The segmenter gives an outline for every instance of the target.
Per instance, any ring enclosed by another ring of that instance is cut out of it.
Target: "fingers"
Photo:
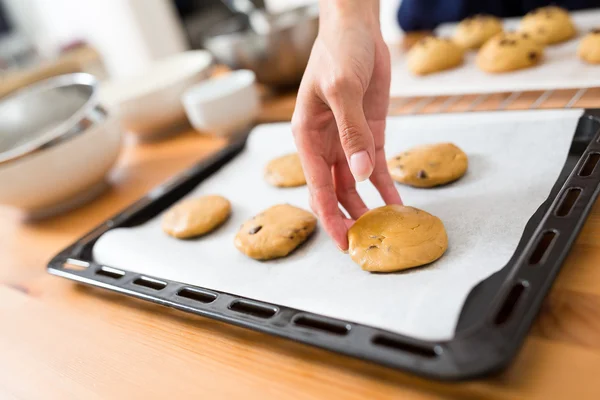
[[[334,115],[342,147],[355,180],[359,182],[368,179],[373,171],[375,156],[373,137],[365,116],[363,108],[363,98],[364,92],[359,81],[345,79],[334,83],[323,93]]]
[[[374,170],[370,178],[371,181],[378,191],[386,204],[402,204],[402,200],[390,175],[388,170],[384,152],[383,149],[378,149],[376,153],[376,157]]]
[[[310,203],[311,207],[318,217],[325,230],[333,239],[338,247],[344,251],[348,249],[347,231],[348,229],[344,215],[338,206],[338,200],[336,196],[331,174],[329,167],[321,157],[320,161],[315,159],[308,162],[305,171],[310,193]]]
[[[305,140],[308,133],[304,131],[305,127],[301,124],[294,126],[294,135],[298,149],[310,194],[310,206],[321,222],[324,229],[332,238],[340,249],[345,251],[348,247],[347,233],[348,227],[345,221],[345,217],[338,206],[338,200],[336,196],[330,166],[321,155],[315,154]]]
[[[342,159],[337,162],[333,167],[334,185],[337,198],[340,203],[354,220],[358,219],[362,215],[369,210],[368,209],[358,193],[356,189],[356,184],[353,176],[350,171],[346,160]]]

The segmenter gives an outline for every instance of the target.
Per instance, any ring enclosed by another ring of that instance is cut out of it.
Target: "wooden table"
[[[224,145],[222,141],[188,131],[162,142],[127,146],[113,175],[114,187],[97,200],[71,213],[35,224],[22,224],[16,212],[0,208],[0,398],[16,399],[173,398],[181,399],[206,398],[280,399],[285,398],[362,398],[425,399],[442,397],[508,399],[600,398],[600,272],[600,205],[596,205],[567,261],[529,337],[512,366],[501,375],[487,380],[457,384],[441,384],[412,377],[403,373],[317,349],[80,285],[45,274],[45,265],[54,254],[92,228],[141,196],[154,186]],[[295,97],[290,95],[270,100],[265,109],[263,120],[290,119]],[[576,107],[600,107],[600,89],[593,89],[581,98]],[[551,96],[541,107],[562,107],[574,91],[560,91]],[[526,108],[540,95],[524,93],[510,108]],[[408,113],[412,105],[392,100],[391,114]],[[502,96],[491,96],[476,109],[495,108]],[[459,111],[466,107],[458,102],[448,111]]]

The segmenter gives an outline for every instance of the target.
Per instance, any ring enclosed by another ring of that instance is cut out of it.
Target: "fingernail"
[[[335,246],[343,253],[348,254],[348,250],[345,250],[343,249],[338,245]]]
[[[369,178],[372,172],[373,166],[370,157],[366,151],[359,151],[359,152],[352,154],[350,158],[350,169],[356,181],[359,182],[363,181]]]

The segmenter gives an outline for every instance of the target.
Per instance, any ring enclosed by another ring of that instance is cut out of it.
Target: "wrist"
[[[362,26],[380,32],[379,7],[379,0],[319,0],[321,27],[338,29],[343,27]]]

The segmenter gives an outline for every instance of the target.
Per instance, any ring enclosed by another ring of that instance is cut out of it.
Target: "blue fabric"
[[[571,10],[600,7],[600,0],[570,0],[556,1],[534,0],[402,0],[397,16],[398,22],[403,31],[432,30],[442,23],[449,22],[457,22],[472,15],[484,13],[494,15],[501,18],[521,16],[536,8],[553,4]]]

